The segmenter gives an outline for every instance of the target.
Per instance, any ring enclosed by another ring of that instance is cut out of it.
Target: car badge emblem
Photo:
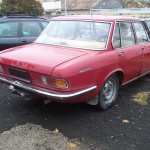
[[[89,68],[86,68],[84,69],[79,71],[79,73],[82,73],[87,72],[93,69]]]
[[[13,65],[11,66],[22,68],[19,61],[11,64]]]

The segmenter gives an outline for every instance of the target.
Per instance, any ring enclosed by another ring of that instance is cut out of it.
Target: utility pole
[[[65,15],[67,15],[67,0],[65,0]]]

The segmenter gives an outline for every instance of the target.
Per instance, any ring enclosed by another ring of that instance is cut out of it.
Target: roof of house
[[[93,7],[96,9],[110,9],[123,8],[123,3],[122,5],[121,0],[112,0],[114,1],[110,0],[99,0],[95,6]]]
[[[68,10],[72,10],[89,9],[87,10],[92,9],[110,9],[119,8],[123,8],[123,6],[121,2],[121,0],[112,0],[114,1],[110,0],[66,0],[67,4],[67,8]],[[65,4],[65,0],[61,0],[62,4],[62,9],[64,9]]]
[[[67,9],[69,10],[84,9],[91,9],[91,7],[95,2],[96,4],[97,0],[66,0],[67,2]],[[65,2],[65,0],[61,0],[62,4],[62,8],[64,8]]]

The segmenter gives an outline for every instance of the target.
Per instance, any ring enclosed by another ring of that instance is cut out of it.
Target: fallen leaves
[[[59,130],[57,128],[53,131],[51,132],[54,134],[58,134],[59,132]]]
[[[44,105],[46,105],[50,103],[52,101],[48,99],[49,100],[44,100],[43,103],[44,101]]]
[[[69,143],[68,146],[69,148],[73,149],[77,147],[77,145],[73,143]]]
[[[137,93],[137,94],[133,96],[133,101],[134,101],[141,105],[148,105],[148,99],[150,95],[150,92],[141,92]]]
[[[130,123],[128,122],[130,121],[126,119],[125,118],[122,122],[126,124]]]

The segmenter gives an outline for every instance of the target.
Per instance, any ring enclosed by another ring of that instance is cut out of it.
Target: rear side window
[[[135,30],[137,38],[137,42],[140,43],[148,42],[148,37],[146,32],[141,22],[138,22],[134,23]]]
[[[145,21],[150,32],[150,20],[147,20]]]
[[[135,38],[132,26],[133,25],[129,22],[119,22],[117,23],[116,24],[114,33],[113,42],[113,47],[116,48],[120,48],[127,47],[135,45]]]
[[[5,23],[0,23],[0,38],[9,37],[14,37],[18,36],[18,32],[19,22],[3,22]]]
[[[34,21],[24,21],[26,22],[22,22],[22,31],[23,37],[35,37],[39,36],[42,30],[38,22]]]

